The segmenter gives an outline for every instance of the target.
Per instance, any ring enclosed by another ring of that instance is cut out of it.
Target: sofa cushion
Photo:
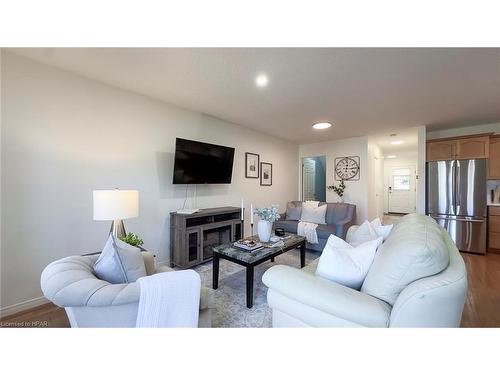
[[[94,272],[98,278],[114,284],[129,283],[135,282],[139,278],[147,275],[143,257],[139,248],[130,245],[120,240],[115,238],[110,234],[107,242],[101,254],[94,265]]]
[[[373,261],[377,248],[382,242],[382,237],[372,241],[365,242],[356,247],[352,246],[343,240],[331,234],[321,256],[316,271],[316,275],[329,280],[354,289],[359,290]]]
[[[374,240],[380,237],[376,232],[369,221],[365,221],[358,227],[351,232],[349,238],[348,243],[355,247],[365,242]]]
[[[325,218],[326,214],[327,205],[324,204],[317,207],[314,207],[310,205],[303,205],[302,209],[301,218],[300,220],[304,222],[319,224],[326,224]]]
[[[328,224],[334,224],[343,220],[348,217],[348,213],[351,205],[350,204],[342,203],[327,203],[326,222]]]
[[[432,218],[422,215],[412,214],[404,217],[394,228],[384,244],[380,246],[370,269],[360,291],[371,295],[393,305],[401,291],[411,283],[419,279],[437,274],[444,270],[449,265],[449,253],[440,227]]]
[[[280,220],[276,222],[275,223],[275,228],[282,228],[287,232],[293,233],[297,233],[298,221],[294,220]]]
[[[316,230],[318,237],[319,238],[328,239],[330,235],[334,234],[335,236],[336,232],[336,227],[335,225],[321,224],[316,228]]]
[[[370,223],[372,227],[379,236],[383,237],[384,241],[387,239],[390,234],[392,230],[394,225],[393,224],[387,225],[382,225],[381,219],[378,216],[377,218],[371,221]]]
[[[302,202],[298,201],[287,202],[286,215],[286,220],[300,220],[302,211]]]

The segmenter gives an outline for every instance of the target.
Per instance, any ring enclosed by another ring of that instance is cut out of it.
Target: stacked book
[[[264,247],[263,246],[262,243],[249,239],[243,239],[233,243],[234,247],[248,251],[254,251]]]

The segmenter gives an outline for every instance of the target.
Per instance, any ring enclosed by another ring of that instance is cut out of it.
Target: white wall
[[[368,169],[367,167],[369,185],[368,190],[368,215],[370,219],[383,216],[383,190],[384,184],[382,176],[383,176],[383,164],[384,166],[383,152],[379,146],[369,138],[368,141],[368,152],[367,161]]]
[[[417,153],[417,192],[416,203],[417,207],[416,211],[420,214],[426,214],[426,126],[419,126],[417,136],[418,136]]]
[[[39,285],[40,273],[49,262],[70,255],[99,251],[105,243],[110,223],[92,221],[92,190],[113,188],[138,189],[140,193],[140,217],[125,221],[127,230],[137,233],[145,240],[145,247],[156,253],[160,263],[169,261],[169,213],[181,207],[186,193],[186,186],[171,185],[175,138],[180,137],[236,147],[232,185],[199,186],[197,204],[200,208],[230,205],[240,206],[241,198],[258,206],[276,203],[282,205],[298,196],[297,145],[201,114],[189,111],[50,67],[3,51],[2,80],[2,141],[1,160],[2,170],[1,307],[4,308],[42,296]],[[244,152],[259,153],[262,161],[273,163],[273,187],[261,187],[258,180],[244,178]]]
[[[427,140],[434,139],[450,137],[471,135],[485,133],[500,133],[500,123],[493,123],[489,124],[485,124],[466,127],[460,127],[443,130],[433,131],[427,131]]]
[[[334,180],[334,161],[336,157],[353,156],[360,156],[360,181],[346,181],[345,202],[356,204],[357,222],[361,223],[368,218],[368,166],[367,162],[368,150],[368,137],[356,137],[336,141],[299,145],[299,152],[298,167],[299,171],[302,157],[308,157],[326,155],[326,181],[327,185],[338,184],[339,182]],[[327,201],[332,202],[336,201],[335,193],[327,190]],[[301,185],[301,177],[299,174],[299,188]],[[299,194],[296,198],[300,199]]]

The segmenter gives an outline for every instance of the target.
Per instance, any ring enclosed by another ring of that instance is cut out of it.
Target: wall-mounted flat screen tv
[[[184,139],[176,138],[176,146],[174,166],[173,181],[174,184],[231,184],[234,153],[234,148],[211,144]]]

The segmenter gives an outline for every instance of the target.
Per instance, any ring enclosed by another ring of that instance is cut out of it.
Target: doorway
[[[326,156],[318,156],[316,157],[304,157],[302,160],[302,201],[311,200],[325,202],[326,200]]]
[[[390,170],[388,188],[388,213],[399,213],[404,214],[416,212],[416,177],[414,164],[409,166],[401,166],[391,167]]]

